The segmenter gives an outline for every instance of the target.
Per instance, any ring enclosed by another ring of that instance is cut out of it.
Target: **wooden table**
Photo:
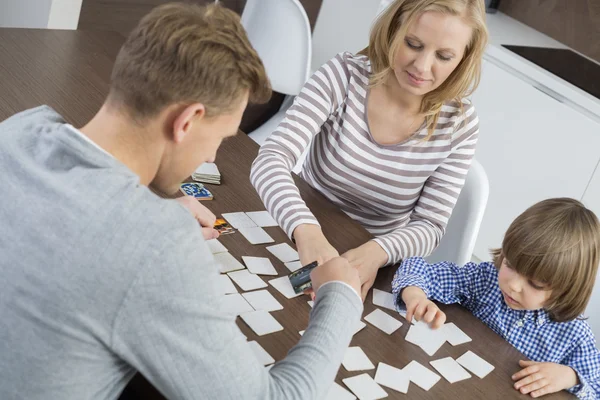
[[[112,63],[123,40],[119,34],[102,32],[62,31],[0,29],[0,121],[16,112],[42,104],[47,104],[53,107],[75,126],[81,126],[94,115],[107,94]],[[390,336],[369,325],[353,337],[352,345],[361,347],[375,364],[382,362],[401,368],[414,359],[427,366],[431,360],[449,356],[456,358],[469,349],[495,365],[495,370],[483,380],[476,377],[451,385],[442,379],[427,393],[412,383],[407,396],[416,399],[488,399],[529,398],[519,394],[512,388],[510,376],[519,369],[516,362],[524,356],[460,306],[442,306],[449,319],[474,339],[471,343],[455,347],[445,344],[433,357],[429,357],[419,348],[403,340],[409,326],[401,317],[396,316],[405,324]],[[217,162],[224,178],[221,186],[209,186],[216,199],[206,203],[215,213],[260,210],[264,207],[248,180],[249,169],[259,147],[245,135],[240,134],[235,138],[225,141],[218,154]],[[276,360],[281,360],[300,337],[298,331],[306,328],[310,309],[304,297],[288,300],[270,286],[269,291],[283,304],[284,310],[273,312],[273,316],[285,327],[284,331],[258,338],[242,321],[237,323],[250,340],[256,339]],[[371,237],[368,233],[301,180],[296,179],[303,197],[322,225],[326,235],[337,249],[342,252],[359,245]],[[220,238],[235,256],[247,255],[271,257],[280,275],[288,273],[285,267],[264,249],[265,245],[252,246],[238,233]],[[139,376],[128,387],[128,394],[134,398],[155,399],[163,398]],[[380,271],[375,287],[389,291],[394,268],[387,268]],[[288,241],[283,231],[278,228],[265,228],[277,242]],[[341,368],[336,381],[358,374],[348,372]],[[365,304],[365,315],[374,310],[370,294]],[[563,392],[544,398],[560,399],[573,397]],[[386,389],[390,399],[403,398],[402,394]]]

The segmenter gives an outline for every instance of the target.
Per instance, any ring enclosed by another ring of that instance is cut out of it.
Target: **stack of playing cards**
[[[186,195],[191,196],[200,201],[207,200],[212,200],[213,196],[211,192],[206,189],[203,184],[195,182],[188,182],[180,184],[180,191]]]
[[[194,171],[192,175],[192,179],[196,181],[206,183],[219,185],[221,180],[221,176],[217,167],[215,163],[204,163]]]

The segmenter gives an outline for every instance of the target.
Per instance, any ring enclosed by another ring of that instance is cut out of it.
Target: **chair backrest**
[[[273,89],[278,92],[290,95],[297,95],[309,77],[311,61],[312,42],[310,25],[305,10],[298,0],[247,0],[241,19],[242,24],[246,30],[250,41],[262,59]]]
[[[471,260],[477,237],[487,203],[489,192],[489,182],[485,171],[479,162],[474,159],[468,173],[465,184],[458,199],[446,229],[445,234],[436,250],[427,258],[428,262],[450,261],[462,266]]]

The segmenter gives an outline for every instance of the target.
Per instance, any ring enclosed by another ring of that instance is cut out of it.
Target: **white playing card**
[[[410,327],[405,339],[407,341],[417,345],[423,349],[428,356],[433,356],[446,341],[444,330],[441,328],[437,329],[433,329],[426,323],[422,321],[418,321]]]
[[[461,365],[470,371],[477,376],[482,379],[494,370],[494,366],[477,355],[471,351],[467,351],[467,352],[457,359],[456,361]]]
[[[221,300],[221,309],[227,314],[236,316],[245,313],[253,311],[252,307],[240,294],[236,293],[236,294],[225,295]]]
[[[262,257],[258,257],[242,256],[242,259],[246,266],[249,271],[254,274],[261,275],[268,275],[277,276],[278,274],[270,260],[270,259]]]
[[[210,239],[212,240],[207,240],[206,242],[212,254],[216,254],[226,252],[228,252],[228,249],[220,242],[216,239]]]
[[[381,362],[378,365],[375,377],[375,382],[381,385],[405,394],[407,393],[410,381],[409,376],[402,370]]]
[[[220,176],[220,173],[216,164],[214,163],[202,163],[194,172],[194,174],[204,175],[219,176]]]
[[[287,298],[289,299],[303,295],[300,293],[295,293],[291,284],[287,276],[284,276],[268,281],[269,285],[270,284]]]
[[[299,333],[302,337],[305,332],[305,330],[301,330],[300,332],[299,330]]]
[[[307,301],[308,305],[312,308],[314,307],[314,301],[310,300],[311,301]]]
[[[394,301],[394,297],[391,293],[379,290],[374,288],[373,291],[373,299],[372,301],[374,305],[392,310],[392,311],[396,311],[395,303]]]
[[[376,368],[375,367],[360,347],[355,346],[353,347],[349,347],[346,351],[342,364],[346,370],[350,371],[354,371],[369,370]]]
[[[371,313],[364,318],[365,320],[389,335],[391,334],[402,326],[402,323],[396,319],[390,316],[386,313],[379,309],[377,309]]]
[[[283,264],[290,270],[290,272],[294,272],[299,269],[303,267],[300,261],[294,261],[290,262],[287,262]]]
[[[349,392],[341,386],[334,382],[330,388],[326,396],[325,395],[325,400],[356,400],[356,396]]]
[[[258,342],[254,341],[247,342],[251,347],[257,358],[264,366],[271,364],[273,364],[275,361],[272,357]]]
[[[239,228],[239,232],[252,244],[256,245],[257,244],[273,243],[274,239],[265,231],[260,227],[253,227],[247,228],[243,227]]]
[[[413,360],[408,365],[403,368],[403,370],[408,376],[411,382],[412,382],[426,391],[430,390],[441,378],[441,377],[419,363]]]
[[[261,288],[267,287],[267,284],[257,275],[251,273],[246,269],[241,270],[228,273],[228,275],[242,290],[247,291],[253,290]]]
[[[238,229],[243,228],[256,227],[256,225],[245,213],[241,212],[235,212],[233,213],[226,213],[222,214],[222,217],[227,220],[227,221],[233,228]]]
[[[240,316],[249,327],[259,336],[261,336],[275,332],[283,330],[283,327],[272,315],[265,311],[254,311],[249,313],[240,314]]]
[[[347,378],[342,380],[345,385],[357,396],[359,400],[376,400],[385,398],[389,395],[372,379],[368,374],[365,373],[360,375]]]
[[[430,361],[430,363],[449,383],[453,383],[467,379],[472,376],[458,363],[450,357],[446,357],[438,360]]]
[[[278,224],[269,213],[268,211],[259,211],[255,212],[246,212],[246,214],[257,226],[262,227],[274,227],[278,226]]]
[[[231,280],[227,275],[219,275],[218,278],[218,284],[221,288],[221,291],[225,294],[231,294],[238,293],[237,289],[236,289]]]
[[[466,343],[471,341],[472,339],[453,323],[450,322],[445,324],[442,328],[444,329],[446,340],[453,346],[455,346]]]
[[[282,243],[277,245],[267,247],[265,248],[281,261],[284,263],[299,260],[298,252],[291,247],[291,246],[286,243]]]
[[[355,335],[365,327],[367,325],[364,322],[360,321],[359,320],[357,327],[354,332],[353,335]]]
[[[273,311],[282,310],[283,306],[266,290],[259,290],[251,292],[241,294],[255,310],[263,310],[269,312]]]
[[[228,252],[220,253],[214,255],[214,259],[216,260],[219,265],[219,269],[221,273],[225,273],[233,271],[245,269],[244,265],[239,262],[235,257]]]

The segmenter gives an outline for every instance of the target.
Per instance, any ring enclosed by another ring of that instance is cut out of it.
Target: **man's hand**
[[[555,363],[547,362],[537,362],[520,360],[519,364],[523,369],[512,376],[513,381],[517,381],[514,385],[515,389],[519,390],[522,394],[530,394],[530,396],[535,398],[570,388],[578,384],[578,379],[577,375],[573,369],[567,366]]]
[[[407,309],[407,320],[412,321],[413,316],[419,321],[423,321],[430,325],[432,328],[436,329],[442,326],[446,319],[445,313],[443,313],[435,303],[428,299],[424,291],[418,287],[414,286],[408,286],[402,290],[401,295]]]
[[[312,270],[310,275],[314,292],[318,294],[318,290],[324,283],[332,281],[341,281],[351,286],[358,295],[360,292],[360,280],[357,271],[349,265],[348,261],[341,257],[336,257],[321,265]]]
[[[342,257],[346,258],[352,266],[358,270],[361,281],[361,296],[364,302],[368,292],[374,283],[379,269],[381,267],[388,261],[388,255],[379,244],[373,241],[369,241],[362,245],[343,254]]]
[[[184,196],[174,199],[177,201],[189,210],[196,220],[198,221],[202,228],[202,233],[205,240],[215,239],[215,238],[219,237],[219,232],[214,229],[214,225],[217,217],[207,208],[192,196]]]

